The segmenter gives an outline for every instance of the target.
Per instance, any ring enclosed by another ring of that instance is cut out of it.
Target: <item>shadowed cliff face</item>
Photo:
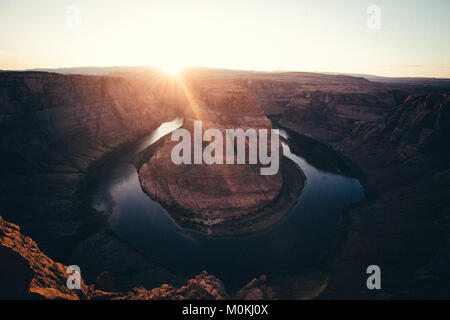
[[[426,94],[428,95],[410,96],[387,117],[387,124],[382,133],[389,137],[383,142],[395,148],[401,157],[406,158],[414,154],[417,150],[426,153],[436,153],[448,156],[450,144],[450,96],[446,94]]]
[[[313,92],[319,88],[325,92],[332,90],[348,90],[353,87],[370,87],[371,85],[368,81],[362,78],[357,78],[348,76],[316,74],[312,73],[275,73],[257,76],[252,77],[248,75],[245,79],[237,79],[236,81],[243,86],[247,87],[250,92],[261,105],[266,115],[273,116],[281,114],[289,104],[295,101],[295,97],[301,98],[302,92],[309,91]]]
[[[83,176],[96,160],[123,144],[134,140],[155,128],[162,122],[181,114],[183,106],[179,101],[175,92],[166,89],[167,85],[156,74],[143,79],[134,79],[118,77],[105,77],[25,72],[9,73],[0,74],[0,170],[0,208],[4,211],[6,216],[21,224],[22,228],[33,236],[47,252],[61,256],[69,256],[73,241],[89,234],[92,223],[79,216],[77,195]]]
[[[314,92],[301,90],[288,101],[279,117],[281,125],[303,135],[325,142],[358,165],[364,172],[360,178],[365,181],[366,193],[370,196],[364,204],[351,209],[346,214],[339,237],[345,239],[340,252],[336,257],[336,270],[322,298],[405,298],[448,297],[449,271],[444,266],[450,262],[448,216],[450,205],[447,194],[450,186],[449,173],[449,96],[445,93],[408,95],[402,102],[397,102],[399,98],[409,93],[410,89],[401,92],[367,93],[366,89],[345,93],[328,92],[320,87]],[[380,265],[383,276],[383,290],[379,292],[368,291],[365,286],[366,275],[365,270],[371,264]]]

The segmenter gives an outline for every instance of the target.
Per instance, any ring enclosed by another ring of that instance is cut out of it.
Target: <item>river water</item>
[[[289,146],[290,142],[283,142],[283,153],[300,167],[307,179],[305,186],[300,195],[297,203],[286,217],[265,231],[247,236],[223,238],[213,238],[198,232],[178,227],[165,209],[142,191],[136,169],[130,161],[136,153],[182,125],[182,119],[177,119],[164,124],[147,137],[134,145],[128,152],[117,159],[104,165],[97,178],[92,205],[96,210],[108,213],[111,228],[121,237],[130,243],[143,253],[176,271],[190,275],[195,275],[205,270],[221,279],[226,283],[238,285],[244,284],[254,277],[263,274],[274,276],[300,273],[304,270],[313,270],[318,267],[320,259],[327,250],[332,239],[333,231],[343,210],[347,206],[360,200],[363,196],[363,189],[358,180],[350,176],[342,174],[339,169],[326,171],[323,164],[332,159],[320,159],[320,165],[314,163],[314,157],[307,156],[308,150],[303,150],[294,154]],[[281,129],[279,134],[289,140],[288,134]]]

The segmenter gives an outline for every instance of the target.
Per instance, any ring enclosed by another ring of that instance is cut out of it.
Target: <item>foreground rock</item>
[[[199,275],[198,275],[193,279],[189,280],[187,284],[177,289],[169,285],[164,285],[159,288],[156,288],[149,291],[144,288],[135,288],[126,295],[120,298],[131,300],[151,300],[155,299],[162,300],[196,300],[200,299],[213,300],[226,300],[230,298],[224,287],[223,283],[215,277],[204,271]]]
[[[214,300],[231,299],[220,280],[204,271],[179,288],[166,284],[154,289],[148,290],[143,287],[137,287],[125,293],[114,292],[114,280],[111,273],[105,272],[99,275],[95,285],[87,285],[81,278],[80,289],[76,290],[68,289],[66,283],[69,276],[67,272],[67,266],[54,261],[45,255],[31,238],[22,235],[18,226],[6,221],[0,216],[0,272],[0,280],[2,285],[0,289],[0,299],[52,299],[77,300],[81,299],[148,300],[195,300],[199,299]],[[256,283],[255,279],[238,292],[246,292],[250,290],[259,290],[257,286],[266,279],[261,277]],[[273,290],[267,286],[260,286],[270,297],[274,296]],[[263,298],[266,296],[253,294],[252,298]],[[238,293],[237,297],[243,294]]]
[[[67,277],[67,267],[59,263],[55,262],[41,252],[36,243],[31,239],[21,234],[19,227],[4,220],[0,216],[0,250],[1,268],[0,279],[2,284],[0,291],[0,297],[3,299],[25,299],[36,298],[59,299],[73,300],[74,299],[86,299],[89,295],[89,289],[82,281],[81,286],[81,290],[69,290],[66,285]]]
[[[267,276],[263,275],[258,278],[255,278],[240,290],[236,294],[236,299],[241,300],[272,300],[276,298],[276,295],[272,288],[266,284]]]

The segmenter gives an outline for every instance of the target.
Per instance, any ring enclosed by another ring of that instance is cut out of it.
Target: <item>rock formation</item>
[[[255,278],[240,290],[236,294],[235,298],[239,300],[272,300],[276,298],[276,294],[270,286],[266,285],[267,278],[264,274],[258,278]]]
[[[171,151],[178,142],[167,141],[139,170],[141,185],[146,193],[166,206],[179,224],[215,235],[237,234],[255,231],[266,228],[282,217],[292,203],[286,203],[282,212],[272,212],[272,217],[267,207],[274,206],[283,188],[283,175],[280,169],[275,175],[265,176],[260,173],[261,165],[251,165],[247,161],[245,165],[209,164],[174,164],[171,158]],[[225,129],[272,129],[271,123],[257,103],[245,88],[227,80],[206,78],[194,79],[186,77],[185,82],[189,105],[186,109],[184,122],[193,137],[193,124],[195,120],[202,120],[204,129],[212,128],[219,129],[226,138]],[[226,153],[224,147],[224,160]],[[301,175],[296,176],[301,180]]]
[[[50,299],[66,299],[70,300],[87,298],[89,289],[82,281],[80,290],[69,290],[66,285],[68,277],[67,272],[67,267],[59,263],[55,262],[41,252],[36,243],[28,237],[21,234],[19,227],[4,220],[0,216],[0,253],[2,273],[0,274],[0,278],[2,285],[0,291],[0,297],[7,299],[45,298]]]

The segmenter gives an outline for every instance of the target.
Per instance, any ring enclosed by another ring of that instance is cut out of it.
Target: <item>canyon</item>
[[[142,254],[109,229],[107,218],[89,205],[92,178],[100,165],[114,158],[132,142],[144,136],[166,121],[183,116],[186,129],[192,132],[194,120],[202,120],[207,128],[284,128],[294,139],[320,142],[314,149],[325,158],[330,149],[340,153],[340,160],[364,187],[365,198],[345,210],[334,234],[333,245],[324,268],[329,277],[317,298],[393,298],[448,297],[450,250],[449,210],[450,162],[450,87],[444,83],[372,82],[360,77],[295,72],[273,73],[202,69],[194,68],[184,74],[184,86],[152,69],[142,71],[118,70],[102,75],[67,75],[43,72],[0,72],[0,217],[0,255],[3,262],[1,275],[12,274],[7,289],[0,290],[0,296],[57,299],[262,299],[283,298],[282,289],[278,294],[270,279],[258,274],[246,287],[227,290],[220,280],[206,272],[193,277],[173,271]],[[140,155],[138,170],[142,189],[170,211],[179,212],[173,217],[179,225],[213,235],[227,236],[264,230],[282,219],[302,191],[305,183],[301,172],[288,160],[281,161],[281,171],[273,176],[261,176],[257,166],[232,166],[223,170],[204,164],[190,168],[173,165],[169,157],[174,143],[163,138],[155,150],[150,149]],[[377,292],[365,290],[365,268],[374,263],[381,266],[384,290]],[[65,287],[65,265],[76,264],[82,266],[84,283],[81,290],[71,291]],[[104,270],[111,273],[116,286],[100,290],[95,284]],[[286,183],[293,174],[297,183]],[[288,192],[283,188],[293,186]]]

